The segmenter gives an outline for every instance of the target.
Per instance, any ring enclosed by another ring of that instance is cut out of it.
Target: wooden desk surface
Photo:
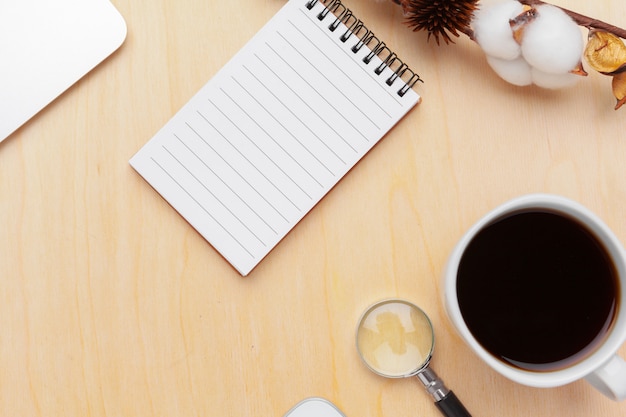
[[[354,346],[355,322],[364,308],[378,299],[399,296],[423,306],[436,326],[437,344],[432,366],[476,416],[625,416],[626,403],[611,402],[582,381],[551,390],[516,386],[480,362],[455,334],[442,309],[439,280],[447,255],[461,234],[484,213],[505,200],[528,192],[550,192],[576,199],[600,215],[626,243],[626,109],[615,111],[610,78],[594,73],[573,88],[555,92],[507,85],[491,72],[480,49],[466,38],[442,47],[403,26],[400,8],[388,1],[348,0],[348,5],[420,73],[425,82],[417,87],[424,100],[311,212],[247,278],[242,278],[179,215],[128,166],[128,159],[284,4],[284,0],[178,1],[160,0],[114,0],[130,28],[124,46],[0,146],[0,416],[281,416],[304,397],[321,396],[333,401],[349,417],[386,416],[435,416],[439,414],[417,380],[385,380],[370,373],[359,361]],[[620,0],[558,0],[564,7],[626,27],[626,3]]]

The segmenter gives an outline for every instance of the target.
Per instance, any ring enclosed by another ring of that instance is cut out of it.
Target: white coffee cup
[[[451,252],[443,276],[443,290],[444,304],[449,318],[462,338],[480,358],[495,370],[511,380],[525,385],[537,387],[556,387],[584,378],[607,397],[617,401],[626,400],[626,362],[616,353],[626,340],[626,253],[620,242],[604,222],[588,209],[578,203],[560,196],[545,194],[532,194],[516,198],[501,205],[490,212],[473,225],[464,235]],[[552,371],[530,371],[513,366],[494,356],[481,345],[471,332],[462,315],[457,296],[457,274],[461,260],[470,242],[480,231],[497,220],[516,212],[533,209],[546,210],[574,218],[588,229],[601,242],[613,263],[618,277],[619,287],[616,297],[618,308],[612,326],[604,340],[594,351],[583,359],[564,368]]]

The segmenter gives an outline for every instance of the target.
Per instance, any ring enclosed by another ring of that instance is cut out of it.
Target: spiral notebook
[[[242,275],[247,275],[321,199],[421,98],[412,87],[420,78],[403,61],[339,0],[291,0],[131,159],[130,165],[157,191]]]

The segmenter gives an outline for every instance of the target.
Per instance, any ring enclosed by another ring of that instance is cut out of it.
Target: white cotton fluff
[[[532,84],[533,80],[532,77],[531,66],[521,56],[513,60],[507,60],[487,55],[487,61],[490,66],[501,78],[510,83],[519,86],[526,86]]]
[[[581,32],[578,26],[567,14],[557,7],[550,5],[536,6],[537,14],[536,19],[527,25],[524,31],[521,47],[522,55],[530,65],[544,72],[554,74],[564,74],[575,68],[580,61],[584,46]]]
[[[510,60],[516,59],[521,53],[521,47],[515,40],[509,22],[509,20],[514,18],[523,12],[523,8],[522,4],[515,0],[502,1],[502,2],[483,5],[475,12],[472,22],[475,40],[480,46],[486,54],[498,58]]]
[[[531,71],[532,81],[537,86],[548,89],[558,89],[573,86],[583,77],[571,73],[559,74],[555,74],[547,73],[533,67]]]

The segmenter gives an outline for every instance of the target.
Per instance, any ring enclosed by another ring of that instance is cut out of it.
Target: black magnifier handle
[[[471,417],[471,415],[453,392],[448,389],[439,378],[433,370],[427,367],[424,370],[417,374],[418,379],[422,382],[429,393],[435,400],[435,404],[441,413],[446,417]]]
[[[436,406],[444,416],[449,417],[471,417],[471,415],[456,396],[452,391],[449,391],[447,395],[442,399],[435,402]]]

